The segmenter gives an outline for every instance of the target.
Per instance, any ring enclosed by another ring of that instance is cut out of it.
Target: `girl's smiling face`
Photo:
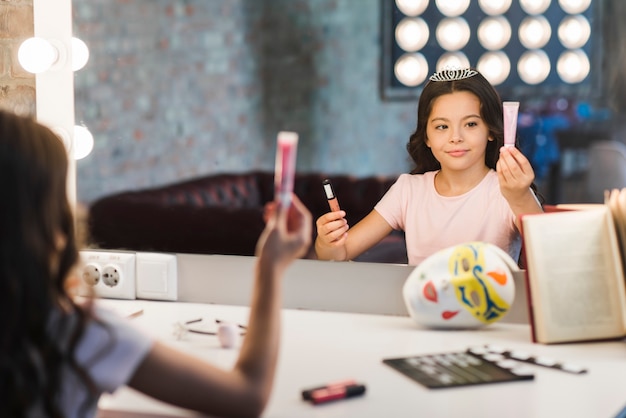
[[[440,163],[443,170],[464,170],[478,166],[484,167],[486,146],[489,139],[489,128],[481,116],[479,98],[472,93],[465,91],[459,91],[443,95],[434,100],[426,129],[426,145],[431,148],[432,153]]]

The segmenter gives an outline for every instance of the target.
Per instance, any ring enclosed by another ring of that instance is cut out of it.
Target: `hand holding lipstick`
[[[543,212],[543,209],[531,187],[535,177],[532,167],[528,159],[524,156],[520,150],[514,147],[501,147],[500,154],[496,167],[501,193],[508,202],[515,215],[518,229],[520,228],[519,221],[519,216],[523,214],[536,213]]]

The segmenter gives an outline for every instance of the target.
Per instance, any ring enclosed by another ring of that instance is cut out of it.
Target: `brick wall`
[[[24,115],[35,115],[35,76],[22,70],[17,60],[17,51],[22,41],[34,35],[33,21],[33,0],[0,0],[0,108]]]

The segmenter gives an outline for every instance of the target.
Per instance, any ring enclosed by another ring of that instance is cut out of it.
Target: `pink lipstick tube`
[[[294,132],[280,131],[277,137],[277,146],[275,168],[275,200],[285,209],[289,207],[291,203],[291,198],[294,186],[298,137],[298,134]]]
[[[504,147],[511,147],[515,146],[516,135],[517,125],[517,121],[519,106],[519,102],[505,101],[503,104],[503,111],[504,133]]]

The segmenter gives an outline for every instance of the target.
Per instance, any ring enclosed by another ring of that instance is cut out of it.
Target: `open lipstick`
[[[329,179],[325,179],[322,183],[328,202],[331,211],[339,211],[340,209],[337,198],[331,183]]]

